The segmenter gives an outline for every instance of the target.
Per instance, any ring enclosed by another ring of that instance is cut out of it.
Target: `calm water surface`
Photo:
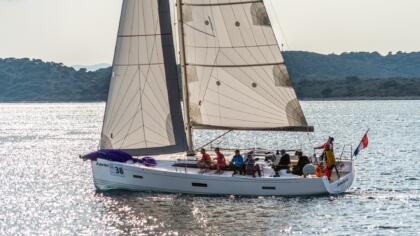
[[[344,144],[357,144],[366,128],[371,128],[369,146],[356,161],[357,175],[355,184],[347,194],[336,196],[297,198],[265,197],[256,198],[222,197],[203,197],[169,194],[149,194],[122,192],[96,193],[92,181],[90,163],[78,160],[78,155],[97,148],[104,107],[104,103],[76,104],[0,104],[0,235],[129,235],[269,235],[292,234],[310,235],[420,235],[420,101],[350,101],[346,102],[302,102],[309,122],[315,126],[316,134],[302,134],[240,132],[229,135],[217,145],[240,147],[244,145],[271,148],[302,148],[307,152],[314,145],[322,143],[328,134],[336,138],[336,152],[340,153]],[[219,133],[215,132],[197,132],[195,141],[197,146]]]

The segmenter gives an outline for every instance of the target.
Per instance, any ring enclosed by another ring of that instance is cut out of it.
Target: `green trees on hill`
[[[0,59],[0,101],[101,101],[106,100],[111,72],[110,68],[98,70],[94,72],[88,72],[84,69],[76,70],[70,67],[65,66],[60,63],[44,62],[40,60],[20,59],[8,58],[10,59]]]
[[[299,98],[358,98],[363,97],[368,98],[405,97],[420,97],[420,53],[400,53],[383,56],[377,53],[349,53],[338,55],[324,55],[307,52],[285,52],[284,55]],[[102,69],[92,72],[86,71],[86,69],[75,70],[60,63],[46,62],[39,60],[8,58],[10,59],[0,59],[0,102],[25,101],[105,101],[107,96],[111,74],[111,68]]]
[[[303,98],[314,98],[318,99],[327,98],[344,98],[348,99],[361,98],[403,98],[420,97],[420,78],[398,78],[376,79],[360,79],[356,77],[352,78],[349,77],[345,79],[327,80],[304,80],[295,82],[295,86],[298,97]]]
[[[376,52],[371,53],[365,52],[360,52],[344,53],[339,55],[333,54],[327,55],[309,52],[295,51],[288,51],[283,53],[292,78],[296,81],[305,80],[325,80],[346,79],[346,77],[356,76],[360,78],[420,78],[420,52],[405,53],[399,52],[395,54],[390,54],[383,56]]]

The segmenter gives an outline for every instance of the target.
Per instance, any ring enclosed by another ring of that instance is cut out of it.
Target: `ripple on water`
[[[408,165],[401,158],[417,163],[420,159],[418,143],[412,141],[420,139],[420,101],[355,101],[351,102],[304,102],[303,106],[309,122],[315,125],[317,131],[311,138],[312,142],[301,138],[301,134],[276,133],[236,132],[221,141],[220,146],[258,146],[270,148],[300,148],[296,140],[302,141],[304,152],[312,152],[312,147],[321,142],[329,135],[334,135],[339,150],[344,143],[356,144],[364,130],[371,127],[369,148],[364,150],[356,162],[357,176],[354,186],[347,194],[335,196],[284,198],[278,197],[245,198],[236,196],[210,197],[170,194],[151,194],[117,191],[102,193],[94,192],[89,163],[79,161],[78,154],[97,149],[104,107],[104,103],[76,104],[0,104],[0,192],[0,235],[61,235],[74,234],[97,235],[237,235],[329,234],[352,235],[388,235],[393,234],[414,235],[420,232],[420,189],[417,165]],[[217,131],[196,131],[196,144],[218,135]]]

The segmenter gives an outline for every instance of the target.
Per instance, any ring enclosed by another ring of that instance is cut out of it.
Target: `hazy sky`
[[[281,35],[280,41],[284,43],[286,50],[305,50],[326,53],[349,51],[379,51],[384,54],[390,51],[420,51],[420,0],[266,0],[266,5],[272,18],[273,25],[282,27],[275,30]],[[83,64],[111,63],[114,49],[121,4],[123,0],[0,0],[0,58],[9,57],[20,57],[38,58],[49,61],[61,62],[68,65]]]

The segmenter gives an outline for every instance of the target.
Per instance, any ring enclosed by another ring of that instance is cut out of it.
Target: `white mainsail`
[[[196,128],[243,130],[273,130],[312,131],[313,127],[308,126],[290,79],[277,41],[264,5],[263,0],[183,0],[182,8],[186,71],[188,84],[190,113],[192,126]]]
[[[101,148],[118,149],[124,150],[134,155],[148,155],[179,152],[186,150],[185,134],[180,103],[180,97],[178,88],[176,63],[171,22],[169,0],[124,0],[123,5],[113,65],[113,69],[111,82],[105,114],[101,139]]]

